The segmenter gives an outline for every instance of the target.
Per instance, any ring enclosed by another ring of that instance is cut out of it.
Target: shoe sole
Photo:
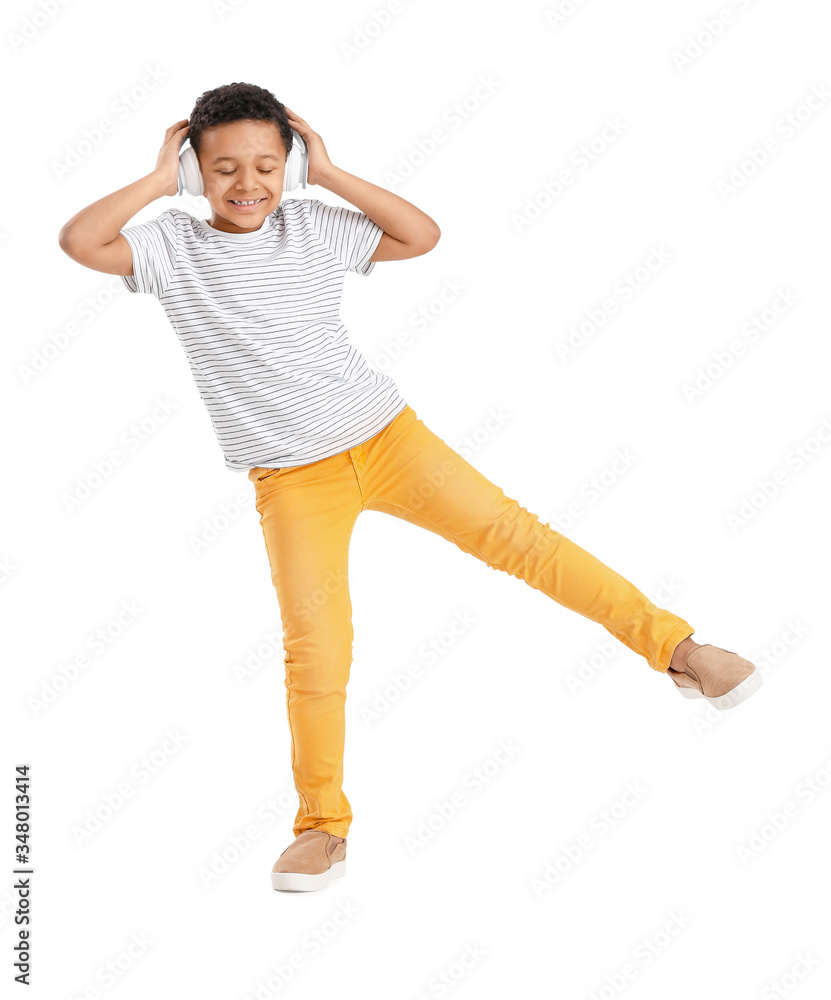
[[[736,706],[747,699],[761,687],[762,678],[757,668],[743,681],[730,691],[721,696],[713,697],[705,696],[697,687],[683,687],[676,685],[683,696],[687,698],[704,698],[717,709],[726,710]]]
[[[325,888],[329,881],[345,876],[345,859],[331,865],[329,869],[323,872],[313,874],[305,873],[271,872],[272,888],[278,891],[300,892],[305,891],[314,891]]]

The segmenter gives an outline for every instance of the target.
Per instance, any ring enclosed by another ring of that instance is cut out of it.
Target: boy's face
[[[286,152],[278,127],[271,121],[241,120],[208,127],[202,134],[198,159],[204,187],[213,212],[208,224],[224,232],[241,233],[258,229],[266,217],[278,207],[281,199],[286,161]],[[235,203],[254,200],[257,204],[245,206]]]

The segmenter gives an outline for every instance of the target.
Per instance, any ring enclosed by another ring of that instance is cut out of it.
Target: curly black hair
[[[273,93],[256,85],[238,82],[224,85],[202,93],[197,99],[188,121],[187,138],[198,157],[202,131],[208,127],[223,123],[246,119],[270,121],[278,126],[287,157],[292,147],[293,137],[284,106]]]

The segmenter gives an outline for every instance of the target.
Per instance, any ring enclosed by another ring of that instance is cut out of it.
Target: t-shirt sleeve
[[[172,278],[177,256],[178,230],[174,211],[168,210],[155,219],[120,230],[130,246],[133,260],[133,275],[122,275],[122,280],[130,292],[153,294],[158,298],[163,295]]]
[[[384,230],[362,212],[328,204],[316,199],[308,199],[311,225],[328,247],[341,261],[348,270],[364,275],[371,274],[376,262],[369,262],[384,232]]]

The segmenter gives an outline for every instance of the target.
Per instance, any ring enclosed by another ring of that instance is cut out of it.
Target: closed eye
[[[225,175],[229,175],[235,172],[236,168],[234,170],[228,171],[217,171],[221,174]],[[268,173],[273,172],[274,167],[266,170],[264,169],[260,169],[260,172],[264,173]]]

